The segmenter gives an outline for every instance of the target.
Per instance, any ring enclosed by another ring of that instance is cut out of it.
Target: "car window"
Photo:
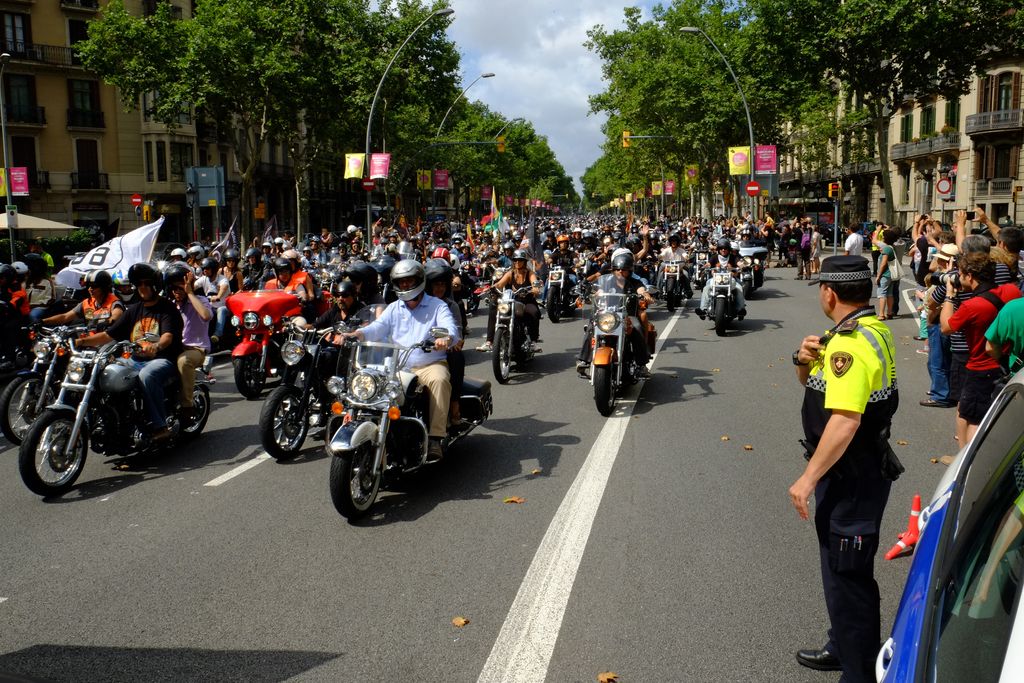
[[[1020,599],[1024,561],[1024,434],[1021,429],[1024,419],[1024,398],[1019,391],[1010,395],[997,419],[979,444],[964,485],[964,498],[959,509],[957,536],[939,577],[936,610],[936,635],[929,669],[939,681],[998,681],[1014,618]]]

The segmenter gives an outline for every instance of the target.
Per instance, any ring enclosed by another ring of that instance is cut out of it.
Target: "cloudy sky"
[[[583,47],[587,30],[600,23],[610,30],[622,26],[623,8],[628,5],[651,7],[653,0],[508,0],[451,0],[450,5],[455,11],[449,34],[461,50],[463,58],[463,82],[466,86],[482,73],[495,72],[494,78],[480,80],[467,94],[468,99],[481,101],[508,118],[524,117],[533,123],[536,130],[547,137],[559,160],[580,189],[579,177],[601,154],[603,116],[589,115],[588,96],[602,91],[600,65],[595,55]]]

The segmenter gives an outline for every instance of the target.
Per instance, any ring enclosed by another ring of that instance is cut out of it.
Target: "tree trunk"
[[[295,226],[296,244],[302,242],[306,224],[308,223],[308,172],[307,168],[308,164],[298,164],[293,166],[295,190],[296,215]]]
[[[875,131],[885,203],[884,221],[886,225],[893,225],[895,216],[895,205],[892,184],[892,180],[889,167],[889,151],[885,141],[885,133],[889,127],[891,116],[884,115],[881,103],[872,103],[870,110],[875,126]]]

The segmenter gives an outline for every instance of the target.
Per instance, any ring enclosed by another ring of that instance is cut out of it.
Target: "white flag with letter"
[[[154,222],[140,227],[124,235],[114,238],[71,260],[69,266],[60,271],[55,278],[57,284],[74,289],[80,288],[80,279],[89,272],[96,270],[107,270],[117,280],[126,278],[129,267],[136,263],[150,261],[164,219],[163,215]]]

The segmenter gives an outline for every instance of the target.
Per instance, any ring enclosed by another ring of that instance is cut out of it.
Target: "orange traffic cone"
[[[920,533],[919,526],[919,519],[921,511],[921,498],[919,494],[915,494],[912,503],[912,507],[906,530],[898,535],[898,541],[885,555],[885,560],[891,560],[898,556],[906,549],[912,547],[918,542]]]

